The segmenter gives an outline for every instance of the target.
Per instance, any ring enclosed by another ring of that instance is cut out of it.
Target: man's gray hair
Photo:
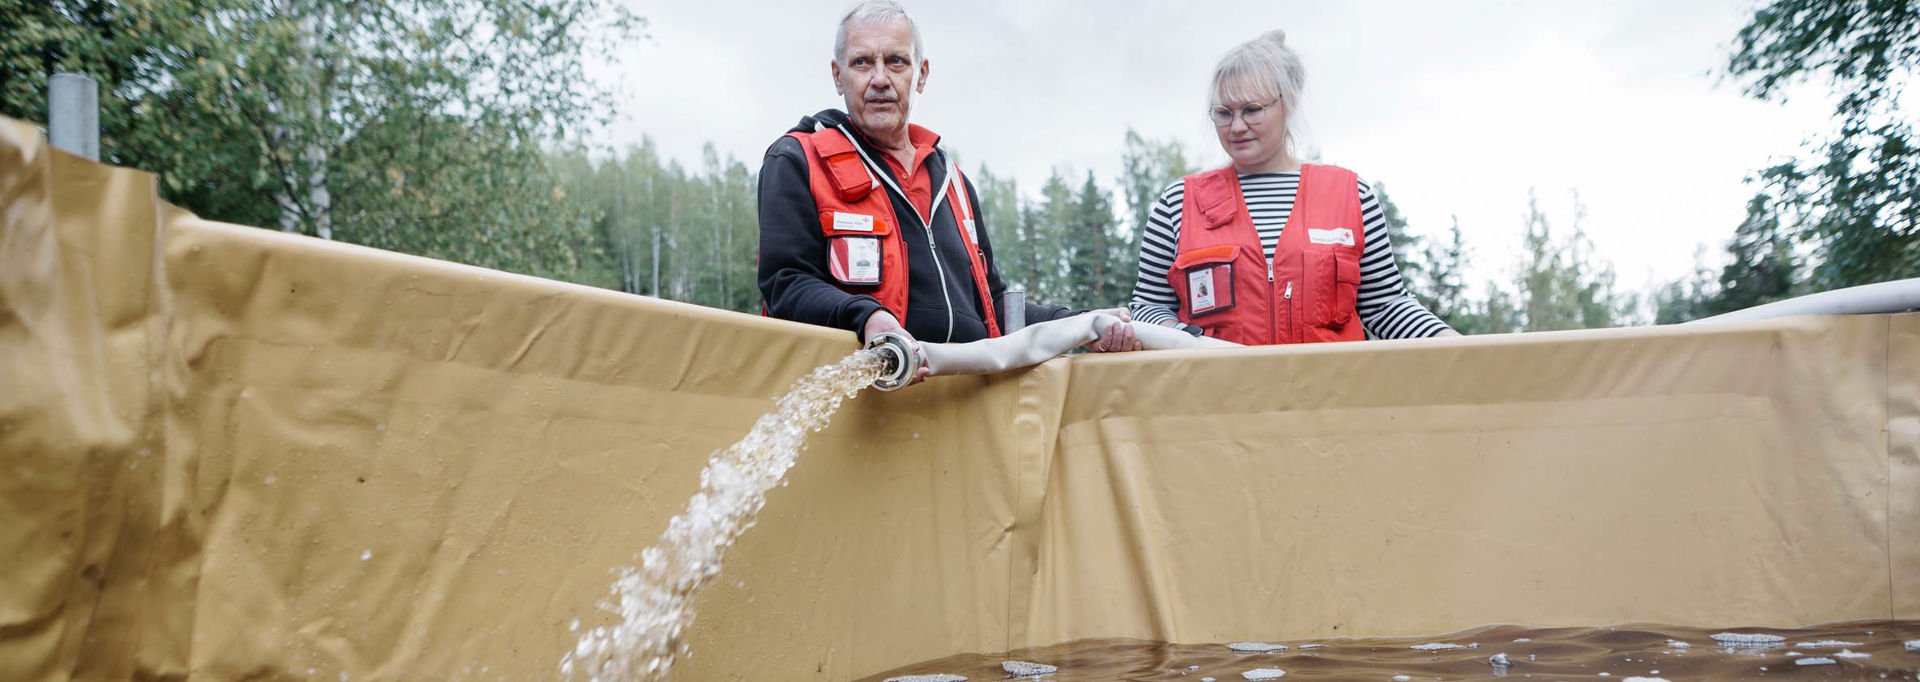
[[[848,26],[855,21],[888,21],[898,18],[906,21],[911,31],[913,46],[913,60],[916,66],[925,56],[921,36],[916,24],[900,3],[893,0],[863,0],[849,9],[839,23],[834,46],[834,61],[842,64]]]

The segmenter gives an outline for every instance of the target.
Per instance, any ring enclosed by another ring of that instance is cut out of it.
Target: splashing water
[[[612,587],[612,599],[601,607],[620,616],[620,623],[583,632],[574,650],[563,658],[559,671],[567,680],[664,680],[678,656],[687,652],[681,637],[695,616],[691,608],[694,596],[719,573],[725,552],[753,523],[768,491],[782,480],[795,461],[808,433],[824,428],[843,400],[872,384],[884,371],[880,354],[859,350],[836,364],[823,366],[797,381],[776,403],[776,409],[760,418],[745,438],[712,456],[701,476],[701,489],[690,500],[684,512],[672,518],[656,544],[642,552],[640,567],[622,566]]]

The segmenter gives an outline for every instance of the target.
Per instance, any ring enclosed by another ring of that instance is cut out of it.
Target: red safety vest
[[[836,285],[846,292],[872,296],[905,324],[909,289],[907,249],[900,221],[875,169],[870,167],[852,141],[837,128],[821,128],[811,133],[789,132],[801,145],[808,158],[809,184],[819,215],[819,224],[829,243],[829,268]],[[1001,336],[986,274],[985,258],[975,235],[976,222],[959,168],[948,160],[947,186],[932,199],[930,220],[938,224],[937,215],[944,198],[951,205],[955,226],[967,248],[972,274],[989,337]]]
[[[1362,340],[1365,334],[1355,308],[1365,236],[1355,173],[1328,165],[1303,165],[1295,203],[1279,237],[1272,260],[1268,260],[1242,194],[1235,169],[1229,167],[1186,177],[1182,220],[1176,257],[1167,277],[1179,301],[1178,319],[1204,328],[1206,335],[1247,345]]]

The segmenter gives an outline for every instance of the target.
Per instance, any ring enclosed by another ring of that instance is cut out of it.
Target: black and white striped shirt
[[[1361,262],[1362,278],[1358,291],[1356,309],[1369,336],[1377,338],[1408,338],[1431,337],[1449,327],[1417,301],[1405,288],[1393,256],[1382,207],[1368,184],[1361,180],[1358,186],[1362,211],[1365,246]],[[1183,211],[1184,180],[1175,182],[1164,191],[1153,208],[1143,237],[1136,284],[1129,308],[1137,320],[1158,324],[1176,320],[1178,301],[1167,277],[1175,257]],[[1300,172],[1239,175],[1240,186],[1268,259],[1272,259],[1277,241],[1291,211],[1299,186]]]

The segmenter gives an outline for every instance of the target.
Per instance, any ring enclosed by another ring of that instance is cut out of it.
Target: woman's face
[[[1243,100],[1224,95],[1210,113],[1222,148],[1232,160],[1234,166],[1244,172],[1255,172],[1278,170],[1285,158],[1286,136],[1284,103],[1277,98],[1258,98]],[[1248,87],[1228,87],[1222,89],[1228,93],[1238,92],[1259,91]]]

